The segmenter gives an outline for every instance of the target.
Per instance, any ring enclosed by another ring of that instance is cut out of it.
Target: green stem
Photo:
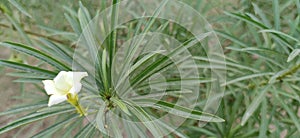
[[[68,100],[69,103],[75,107],[77,111],[80,115],[81,116],[86,116],[87,114],[84,108],[81,108],[83,107],[79,104],[78,99],[78,95],[77,94],[73,95],[69,93],[67,96]]]
[[[289,75],[292,75],[297,72],[300,68],[300,64],[299,64],[295,66],[289,70],[278,77],[277,76],[276,80],[281,81],[281,80]],[[259,86],[263,86],[267,85],[269,81],[262,81],[259,85]],[[247,88],[251,89],[255,88],[255,84],[251,84],[247,86],[249,87]]]
[[[296,72],[298,72],[296,71],[300,68],[300,64],[299,64],[295,66],[291,69],[278,77],[277,80],[281,80],[287,76],[290,75],[294,74]]]
[[[79,104],[76,106],[74,107],[78,110],[77,111],[80,115],[81,116],[86,116],[87,114],[85,110],[84,110],[80,104]]]

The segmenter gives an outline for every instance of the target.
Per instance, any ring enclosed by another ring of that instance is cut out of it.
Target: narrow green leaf
[[[48,78],[49,77],[45,78],[20,78],[13,81],[13,82],[24,83],[40,83],[44,80]]]
[[[280,16],[279,5],[279,1],[277,0],[272,0],[273,3],[272,4],[274,15],[273,13],[274,17],[274,25],[276,30],[279,30],[280,28]]]
[[[259,56],[261,58],[265,59],[265,60],[270,62],[275,65],[283,69],[285,68],[279,61],[272,59],[274,58],[267,57],[269,56],[264,53],[269,52],[273,55],[276,55],[281,57],[285,57],[285,55],[279,53],[272,50],[268,49],[257,48],[249,46],[248,48],[244,48],[240,49],[242,48],[230,47],[225,48],[228,49],[236,51],[245,52],[255,55]],[[258,52],[255,51],[261,51],[262,54],[261,54]]]
[[[65,17],[71,26],[74,31],[77,35],[78,37],[81,33],[81,30],[79,22],[75,19],[74,19],[67,14],[65,12],[64,16],[65,14]]]
[[[275,73],[267,72],[269,73],[263,73],[253,74],[245,76],[240,77],[229,81],[221,85],[223,86],[227,86],[232,84],[236,84],[235,83],[240,81],[247,80],[258,77],[262,77],[272,75]]]
[[[8,76],[12,76],[22,78],[31,78],[42,79],[46,79],[50,77],[48,76],[44,76],[40,74],[36,74],[25,72],[10,72],[12,73],[7,73]]]
[[[108,134],[107,129],[106,130],[105,125],[108,125],[105,123],[107,123],[105,119],[106,117],[107,112],[109,112],[105,105],[101,105],[99,108],[99,110],[96,116],[96,119],[95,120],[97,129],[98,129],[103,133],[106,135]]]
[[[25,10],[25,7],[24,9],[22,5],[21,7],[21,4],[14,0],[7,0],[20,11],[25,15],[31,18],[33,17]]]
[[[258,31],[262,33],[264,32],[273,33],[274,34],[278,34],[278,35],[286,37],[298,43],[299,43],[299,40],[296,38],[283,32],[275,30],[269,29],[265,29]]]
[[[14,18],[9,15],[5,14],[6,16],[13,25],[17,30],[22,37],[26,40],[28,45],[32,45],[33,44],[29,37],[28,36],[24,31],[20,24],[18,23],[17,22]]]
[[[28,115],[25,116],[10,123],[1,128],[0,129],[0,134],[2,134],[6,132],[16,128],[27,124],[36,121],[47,118],[48,117],[60,114],[69,112],[74,111],[73,107],[72,109],[59,110],[50,112],[41,112],[35,113]]]
[[[8,115],[12,114],[16,114],[22,112],[26,112],[35,110],[39,108],[45,107],[48,105],[44,102],[40,102],[42,103],[38,103],[30,105],[23,106],[10,109],[6,111],[0,112],[0,116]]]
[[[154,137],[161,137],[162,135],[162,131],[164,131],[159,128],[161,127],[156,125],[159,125],[155,123],[149,114],[145,111],[139,106],[131,102],[126,101],[129,106],[129,108],[133,115],[135,115],[140,121],[140,122],[144,124],[147,129],[148,127],[148,129]]]
[[[162,69],[167,67],[172,64],[166,65],[165,64],[162,68],[158,69],[156,68],[166,63],[167,60],[168,62],[168,59],[173,57],[173,56],[177,55],[182,52],[183,52],[187,49],[193,46],[197,43],[202,40],[208,36],[212,34],[212,32],[208,32],[208,33],[201,34],[187,41],[183,44],[179,46],[170,52],[166,54],[167,55],[157,60],[147,67],[144,71],[140,73],[135,77],[133,78],[131,83],[133,87],[134,86],[137,85],[137,84],[142,82],[147,78],[156,72],[161,70]]]
[[[81,29],[82,30],[84,30],[87,26],[90,21],[91,21],[91,17],[87,9],[82,3],[80,0],[79,5],[80,7],[78,13],[78,18],[80,23]]]
[[[125,103],[120,100],[120,99],[113,97],[109,99],[114,103],[125,113],[130,116],[131,116],[131,115]]]
[[[232,13],[226,12],[224,13],[232,17],[242,20],[255,26],[261,29],[271,29],[269,28],[263,24],[255,20],[254,20],[250,17],[249,16],[236,13]],[[285,39],[279,35],[278,34],[274,34],[277,38],[286,44],[286,47],[287,45],[289,49],[293,49],[293,48],[289,42]]]
[[[209,59],[205,57],[204,57],[194,56],[196,57],[192,57],[197,60],[206,61],[210,63],[217,63],[222,65],[226,67],[227,66],[231,66],[236,68],[249,70],[253,72],[259,72],[257,69],[249,67],[250,66],[243,65],[239,63],[235,63],[228,61],[220,61],[213,59]]]
[[[73,58],[67,53],[71,53],[72,52],[73,54],[73,51],[69,50],[70,51],[66,51],[59,46],[52,42],[42,38],[41,37],[40,41],[53,50],[58,54],[60,55],[61,59],[65,61],[70,65],[72,65],[73,61]]]
[[[212,137],[217,137],[217,135],[213,132],[212,132],[209,130],[204,128],[192,126],[184,126],[184,128],[188,128],[187,129],[195,131]]]
[[[135,100],[135,101],[137,104],[142,106],[143,105],[149,106],[156,109],[165,111],[170,113],[176,115],[187,118],[203,121],[208,122],[224,122],[225,120],[215,115],[211,114],[196,110],[191,109],[177,105],[167,102],[154,99],[138,99],[140,100]]]
[[[75,121],[77,122],[72,123],[64,133],[64,136],[63,134],[61,138],[69,138],[72,134],[73,130],[77,128],[78,127],[82,126],[83,123],[82,122],[83,118],[80,118]]]
[[[215,80],[211,80],[207,79],[205,80],[201,78],[171,78],[173,79],[162,80],[150,81],[145,84],[142,84],[137,87],[137,90],[141,90],[148,87],[148,86],[155,87],[160,87],[173,86],[171,85],[176,86],[180,85],[182,86],[189,85],[187,86],[193,85],[197,85],[199,84],[212,82]]]
[[[167,130],[175,134],[181,138],[188,138],[188,136],[182,132],[179,132],[181,131],[163,122],[158,119],[157,118],[157,122]]]
[[[235,36],[224,32],[220,30],[215,30],[215,32],[219,35],[232,41],[237,44],[238,44],[243,47],[249,47],[251,46],[247,46],[249,45],[245,43],[242,41],[238,39],[240,38],[235,37]]]
[[[259,138],[263,138],[267,137],[267,133],[269,125],[267,117],[267,102],[266,98],[263,98],[262,102],[261,111],[260,110],[261,114],[261,121],[259,129],[260,130],[259,133]]]
[[[277,101],[279,101],[279,102],[288,114],[291,119],[293,124],[295,124],[295,125],[298,130],[299,133],[300,131],[300,124],[299,117],[295,114],[298,112],[294,111],[293,110],[293,109],[288,106],[283,100],[282,97],[281,99],[277,93],[276,96],[275,95]]]
[[[119,5],[119,0],[113,0],[112,3],[112,9],[111,13],[112,11],[111,20],[111,28],[112,32],[109,39],[109,45],[108,49],[109,57],[109,67],[113,66],[112,65],[113,60],[116,50],[117,34],[117,30],[115,30],[116,25],[117,27],[118,21]]]
[[[289,62],[293,60],[293,58],[294,60],[296,56],[297,57],[300,53],[300,49],[294,49],[290,55],[289,56],[287,60],[287,62]]]
[[[271,27],[271,23],[270,22],[267,18],[267,17],[264,12],[264,10],[260,9],[258,5],[254,3],[252,3],[253,7],[254,7],[255,13],[259,15],[263,22],[265,24],[269,27]]]
[[[13,62],[4,60],[0,60],[0,67],[1,65],[4,66],[9,67],[14,69],[21,70],[27,72],[35,73],[36,74],[40,74],[44,76],[49,76],[49,78],[54,78],[57,74],[58,73],[47,70],[43,69],[37,67],[24,64],[20,63]]]
[[[104,85],[105,90],[107,91],[105,92],[109,91],[109,83],[111,82],[108,82],[108,76],[111,75],[107,73],[107,63],[106,63],[108,58],[107,53],[105,48],[102,53],[102,56],[101,61],[102,59],[101,65],[102,77]]]
[[[87,124],[83,129],[79,130],[75,137],[76,138],[86,138],[91,132],[92,131],[95,129],[94,124],[94,122],[91,122]]]
[[[114,138],[115,137],[118,138],[122,138],[123,136],[122,131],[119,127],[119,124],[122,123],[120,118],[112,117],[114,118],[110,118],[108,121],[109,126],[112,134]],[[114,114],[111,112],[109,112],[109,114]],[[113,115],[108,115],[111,116]]]
[[[18,51],[35,57],[61,70],[71,70],[71,69],[61,62],[44,53],[37,50],[28,46],[27,46],[20,44],[12,42],[3,42],[5,43],[0,43],[0,45],[10,48],[12,48]]]
[[[72,122],[74,118],[75,119],[79,117],[78,114],[74,114],[76,115],[73,115],[64,120],[60,122],[58,122],[42,131],[37,134],[31,137],[34,138],[40,138],[46,135],[52,134],[59,129],[66,126],[66,124],[68,124]]]
[[[142,133],[146,131],[144,129],[137,124],[133,123],[128,123],[127,120],[131,119],[126,116],[124,116],[124,119],[122,121],[124,125],[124,127],[127,133],[127,137],[133,138],[137,138],[142,137],[140,138],[147,137],[147,135],[148,134]]]
[[[275,83],[277,80],[277,78],[289,71],[290,70],[286,69],[281,71],[280,71],[276,73],[270,78],[268,83],[271,84]]]
[[[268,91],[270,87],[270,85],[268,85],[261,91],[257,91],[259,92],[258,94],[251,103],[244,114],[242,119],[241,121],[241,125],[243,126],[256,110],[262,101]]]

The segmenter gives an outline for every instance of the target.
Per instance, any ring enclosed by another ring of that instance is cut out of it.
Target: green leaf
[[[84,138],[88,137],[89,134],[95,129],[94,124],[96,122],[91,122],[87,124],[83,129],[79,130],[75,137],[76,138]]]
[[[237,19],[239,19],[251,24],[261,29],[271,29],[269,28],[262,23],[256,20],[254,20],[250,17],[246,15],[236,13],[232,13],[226,12],[224,13],[226,14]],[[286,45],[289,49],[293,49],[293,48],[288,41],[281,36],[277,34],[274,34],[274,36],[286,44]]]
[[[0,65],[8,67],[19,70],[26,71],[24,72],[29,72],[42,75],[44,76],[48,76],[50,78],[54,78],[57,74],[58,73],[47,70],[43,69],[37,67],[24,64],[20,63],[13,62],[4,60],[0,60]]]
[[[109,91],[109,86],[110,82],[108,82],[108,76],[109,74],[107,72],[107,63],[106,63],[108,58],[106,50],[104,49],[102,53],[101,69],[102,73],[102,77],[104,85],[105,90],[108,91]]]
[[[139,85],[137,88],[137,90],[141,90],[148,87],[148,86],[155,87],[160,87],[173,86],[171,85],[176,86],[180,85],[183,86],[187,85],[189,86],[193,84],[194,85],[202,84],[203,83],[207,83],[215,81],[216,80],[207,79],[205,80],[201,78],[173,78],[171,79],[154,81],[150,81],[144,84]]]
[[[13,82],[24,83],[40,83],[44,80],[48,78],[49,77],[45,78],[20,78],[13,81]]]
[[[254,3],[252,3],[253,7],[254,7],[255,13],[259,15],[263,22],[266,26],[271,27],[271,23],[270,22],[267,18],[266,13],[265,15],[264,10],[260,9],[258,5]]]
[[[108,125],[105,123],[107,123],[105,119],[106,119],[106,115],[108,111],[109,112],[105,105],[101,105],[99,108],[99,110],[96,117],[95,122],[96,122],[96,126],[100,131],[106,135],[107,135],[107,132],[108,134],[106,127],[105,129],[105,125]]]
[[[154,137],[158,137],[162,136],[162,131],[164,131],[160,129],[161,127],[157,125],[154,121],[153,123],[153,118],[145,111],[139,106],[134,103],[126,101],[129,106],[129,108],[133,115],[134,115],[139,119],[141,123],[143,123],[145,127],[149,130]]]
[[[82,120],[85,118],[80,118],[76,120],[77,121],[73,123],[69,126],[68,127],[68,128],[65,132],[64,130],[64,135],[60,138],[69,138],[72,134],[73,130],[80,126],[82,126]]]
[[[117,40],[117,30],[114,28],[117,26],[118,22],[119,5],[119,0],[113,0],[112,3],[112,9],[111,13],[112,11],[111,18],[111,29],[112,31],[110,36],[109,37],[109,46],[107,47],[109,55],[109,67],[113,66],[112,65],[113,60],[116,50],[117,44],[116,46]]]
[[[291,52],[293,53],[290,53],[289,58],[288,56],[287,62],[289,62],[296,58],[300,53],[300,49],[295,49]]]
[[[274,34],[278,34],[278,35],[286,37],[298,43],[299,43],[299,40],[296,38],[283,32],[275,30],[269,29],[266,29],[258,31],[262,33],[264,32],[273,33]]]
[[[79,5],[80,7],[78,13],[78,18],[80,22],[81,28],[83,30],[85,29],[88,24],[91,20],[91,17],[88,10],[87,9],[82,3],[83,2],[79,1]]]
[[[112,118],[111,118],[107,120],[108,122],[109,128],[110,126],[111,134],[114,136],[112,137],[121,138],[123,137],[122,132],[122,131],[119,126],[120,123],[122,123],[121,119],[122,121],[122,119],[114,117]],[[107,113],[109,114],[113,114],[115,113],[109,112]],[[112,116],[114,115],[110,115],[108,116]]]
[[[196,38],[193,38],[187,41],[183,44],[179,46],[170,52],[168,53],[163,57],[157,60],[148,66],[145,70],[134,77],[131,82],[132,86],[136,86],[138,84],[142,82],[147,78],[158,71],[159,71],[167,67],[172,64],[166,65],[165,64],[162,68],[156,69],[167,62],[165,61],[168,61],[168,59],[173,57],[173,56],[177,55],[182,52],[183,52],[187,49],[193,46],[200,41],[208,36],[212,34],[212,32],[207,32],[209,33],[204,33],[197,36],[194,37]]]
[[[61,62],[55,59],[48,55],[37,50],[27,46],[20,44],[12,42],[3,42],[5,43],[0,43],[0,45],[10,48],[12,48],[20,52],[27,54],[31,56],[33,56],[47,63],[48,63],[53,66],[60,70],[71,70],[71,69]]]
[[[259,106],[265,96],[268,91],[270,87],[270,85],[268,85],[265,87],[264,88],[262,91],[257,91],[259,92],[258,95],[259,96],[256,96],[247,109],[243,116],[241,121],[241,125],[243,126],[256,110]]]
[[[20,11],[25,15],[31,18],[33,17],[20,5],[20,4],[14,0],[7,0]]]
[[[13,25],[17,30],[22,37],[27,41],[27,44],[32,45],[33,43],[32,42],[28,36],[24,31],[20,24],[16,22],[16,20],[12,17],[11,16],[6,14],[6,16]]]
[[[168,102],[152,99],[137,99],[139,100],[135,100],[134,102],[141,106],[146,105],[156,109],[165,111],[175,115],[183,117],[192,119],[197,120],[208,122],[224,122],[225,120],[215,115],[196,110],[191,109],[177,105]]]
[[[294,108],[292,108],[288,105],[287,104],[285,101],[282,100],[285,100],[280,97],[279,96],[277,93],[276,88],[274,88],[274,91],[276,92],[275,99],[276,97],[276,101],[278,101],[282,106],[284,110],[285,108],[285,110],[288,114],[292,121],[291,121],[294,125],[295,123],[295,125],[298,130],[299,133],[300,130],[300,123],[299,118],[296,113],[298,113],[292,109]],[[297,108],[296,108],[297,110],[299,109]]]
[[[31,78],[42,79],[46,79],[50,77],[48,76],[44,76],[40,74],[36,74],[25,72],[10,72],[12,73],[7,73],[8,76],[10,76],[22,78]]]
[[[59,129],[66,126],[66,125],[71,123],[73,120],[74,119],[78,118],[79,117],[78,114],[74,114],[76,115],[73,115],[64,120],[60,122],[58,122],[42,131],[37,134],[31,137],[34,138],[40,138],[46,135],[49,135],[53,133]]]
[[[125,113],[130,116],[131,116],[131,115],[125,103],[120,100],[120,99],[113,97],[109,99],[114,103]]]
[[[75,19],[71,17],[67,14],[65,12],[64,16],[65,14],[65,17],[71,26],[74,31],[77,35],[78,37],[81,33],[81,30],[79,22]]]
[[[235,63],[228,61],[221,61],[213,59],[209,59],[205,57],[204,57],[194,56],[196,57],[192,57],[197,60],[206,61],[210,63],[215,63],[220,64],[226,67],[227,66],[231,66],[239,69],[243,69],[248,70],[254,72],[259,72],[257,69],[253,68],[250,67],[239,63]],[[199,66],[201,66],[200,64]]]
[[[61,57],[59,58],[67,62],[69,64],[67,65],[72,65],[73,62],[73,58],[67,53],[72,53],[74,52],[70,50],[71,49],[65,48],[69,50],[68,51],[66,51],[62,48],[54,43],[45,39],[41,38],[40,41],[50,48],[58,55],[60,55],[57,57]]]
[[[221,85],[223,86],[227,86],[232,84],[236,84],[238,82],[245,80],[247,80],[258,77],[262,77],[272,75],[275,73],[268,72],[267,73],[263,73],[253,74],[245,76],[244,76],[237,78],[234,79],[227,82]]]
[[[2,134],[6,132],[16,128],[33,122],[36,121],[47,118],[48,117],[49,117],[60,114],[65,113],[67,113],[75,110],[73,108],[69,109],[71,108],[63,110],[59,110],[48,112],[41,112],[35,113],[28,115],[25,116],[10,123],[1,128],[0,129],[0,134]]]
[[[126,59],[124,61],[124,65],[123,63],[122,68],[129,68],[130,63],[132,60],[137,50],[144,39],[145,35],[141,35],[143,36],[139,39],[132,39],[134,40],[130,42],[130,47],[129,45],[128,52],[126,54]],[[142,34],[146,34],[154,24],[156,19],[160,13],[163,9],[163,8],[168,1],[169,0],[165,0],[160,3],[158,8],[156,9],[151,17],[153,17],[146,23],[145,27],[141,33]],[[137,29],[135,29],[134,36],[138,35],[139,32],[139,27],[140,29],[143,23],[142,21],[139,21],[136,27]],[[121,76],[123,75],[125,70],[122,70],[121,75]],[[162,28],[158,28],[160,29]],[[163,30],[159,30],[161,31]]]
[[[271,0],[273,1],[272,5],[274,13],[274,25],[276,30],[279,30],[280,28],[280,16],[279,5],[279,1],[277,0]]]
[[[189,130],[192,130],[200,133],[203,134],[213,137],[217,137],[217,135],[213,132],[212,132],[209,130],[204,128],[192,126],[185,126],[183,127]]]
[[[276,73],[270,78],[268,83],[271,84],[275,83],[277,81],[278,77],[279,77],[289,71],[290,70],[287,69],[280,71]]]
[[[268,129],[269,125],[267,117],[267,110],[268,112],[267,107],[267,102],[266,98],[263,98],[262,102],[261,111],[261,121],[260,125],[259,138],[264,138],[268,136],[266,135],[269,128]]]
[[[157,120],[157,121],[162,127],[171,132],[175,134],[181,138],[188,138],[188,136],[182,132],[179,132],[181,131],[177,129],[171,126],[170,126],[167,124],[163,122],[158,119]]]
[[[48,105],[44,102],[40,103],[38,103],[30,105],[23,106],[10,109],[6,111],[0,112],[0,116],[8,115],[12,114],[16,114],[21,112],[25,112],[35,110],[39,108],[45,107]]]
[[[286,56],[281,53],[276,52],[272,50],[267,49],[257,48],[249,46],[248,48],[242,48],[228,47],[226,48],[228,49],[241,52],[245,52],[255,55],[259,56],[261,58],[266,59],[264,60],[268,61],[273,64],[283,69],[284,68],[285,68],[278,60],[274,60],[273,56],[272,58],[268,57],[269,55],[264,54],[267,53],[267,52],[273,54],[271,55],[276,55],[281,57],[285,57]],[[258,52],[255,51],[261,51],[262,54],[261,54]]]

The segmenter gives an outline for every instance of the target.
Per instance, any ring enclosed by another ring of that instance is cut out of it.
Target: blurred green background
[[[299,65],[298,51],[300,34],[300,4],[299,0],[181,0],[203,14],[216,31],[223,47],[227,62],[227,81],[225,94],[218,115],[227,121],[224,123],[210,123],[201,129],[194,126],[183,127],[191,137],[292,137],[296,138],[300,136],[300,110],[299,106],[300,98],[299,75],[298,71]],[[72,28],[66,18],[65,13],[77,12],[79,6],[77,1],[69,0],[44,1],[38,0],[15,0],[23,7],[21,8],[11,2],[4,0],[0,0],[0,41],[10,41],[23,43],[29,45],[36,45],[35,40],[41,37],[46,38],[54,42],[61,43],[71,48],[76,40]],[[30,101],[32,97],[40,97],[39,89],[35,86],[41,84],[20,83],[12,82],[17,78],[12,75],[5,75],[14,70],[0,67],[0,112],[4,111],[21,103]],[[1,137],[23,136],[28,137],[41,129],[49,126],[52,118],[42,122],[35,123],[26,127],[22,127],[4,134],[0,136]],[[12,51],[4,47],[0,47],[0,59],[9,59],[13,61],[34,64],[41,64],[33,58]],[[81,2],[88,8],[91,15],[95,15],[97,11],[101,11],[104,8],[103,3],[111,3],[110,0],[104,2],[91,0],[85,0]],[[0,116],[0,127],[21,115],[21,114],[13,116]],[[250,113],[251,117],[247,120],[246,113]],[[243,120],[248,122],[244,125],[240,125]],[[31,17],[27,16],[24,11],[28,12]],[[253,104],[254,100],[258,105]],[[292,61],[287,62],[288,58]]]

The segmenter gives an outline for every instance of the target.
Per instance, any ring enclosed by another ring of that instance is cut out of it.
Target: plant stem
[[[112,11],[111,22],[111,26],[112,34],[110,36],[109,43],[108,48],[109,46],[109,60],[108,75],[107,77],[109,82],[112,83],[111,74],[112,60],[113,62],[114,55],[116,51],[117,32],[117,29],[115,29],[118,23],[118,15],[119,9],[118,4],[119,0],[113,0],[112,5],[113,3]]]
[[[300,67],[300,64],[299,64],[295,66],[291,69],[278,77],[277,80],[281,80],[287,76],[290,75],[294,74]]]

